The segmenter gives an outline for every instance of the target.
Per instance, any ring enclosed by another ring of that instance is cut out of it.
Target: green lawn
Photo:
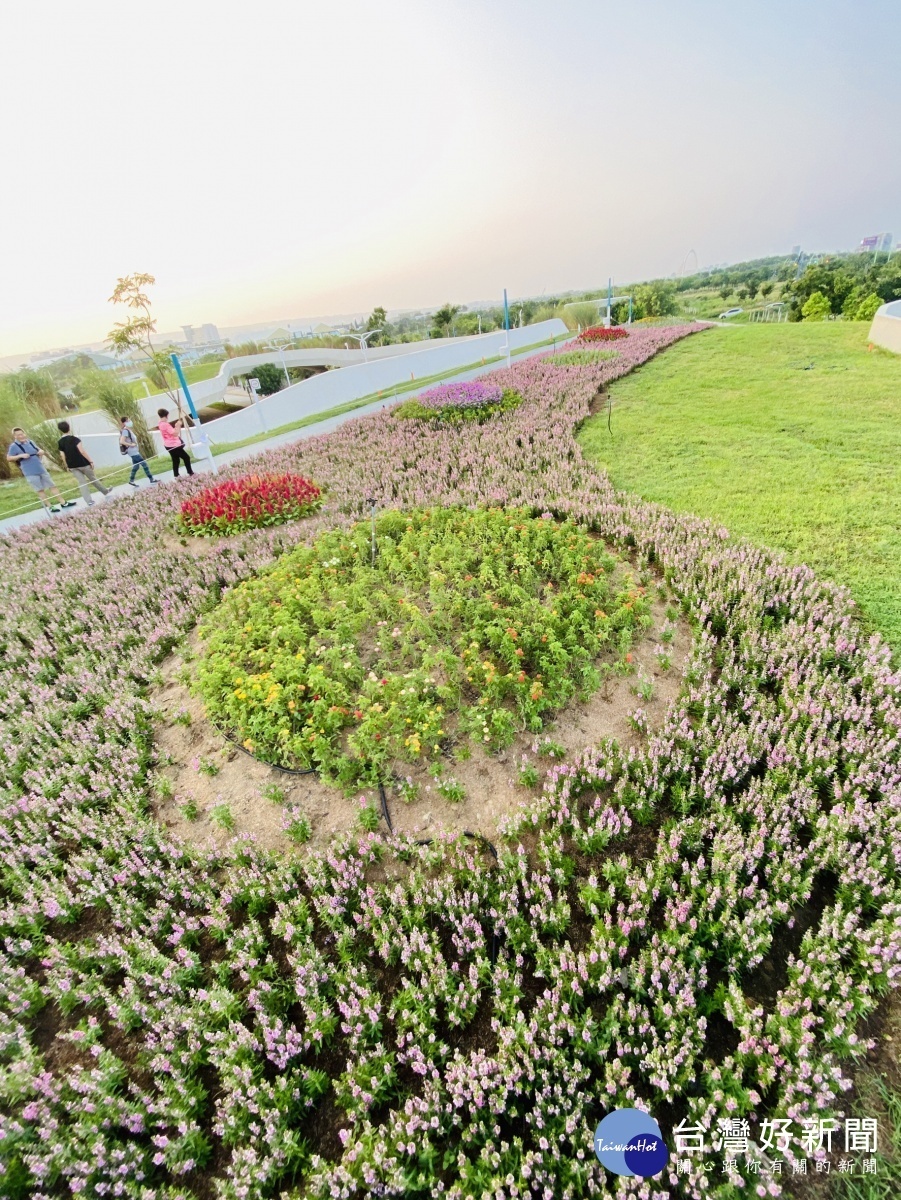
[[[607,468],[614,485],[681,511],[713,518],[751,541],[783,550],[791,560],[808,563],[824,576],[849,586],[869,626],[880,629],[898,653],[901,649],[901,357],[867,349],[867,324],[828,322],[717,329],[686,339],[613,387],[612,440],[603,414],[588,421],[579,435],[586,455]]]
[[[209,379],[218,374],[223,361],[196,364],[183,366],[188,385]],[[128,385],[136,398],[144,398],[147,394],[145,390],[143,380],[134,380]],[[148,380],[148,384],[151,388],[151,395],[164,395],[165,393],[153,389]],[[173,378],[173,389],[177,383]]]

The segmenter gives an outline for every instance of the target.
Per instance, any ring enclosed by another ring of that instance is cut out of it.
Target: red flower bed
[[[321,504],[321,489],[298,474],[272,474],[248,475],[236,480],[228,480],[208,487],[181,505],[180,524],[185,531],[202,536],[235,533],[254,528],[280,524],[305,516]]]
[[[605,342],[619,340],[628,336],[627,331],[621,327],[613,327],[609,328],[602,326],[586,328],[579,336],[577,340],[581,342]]]

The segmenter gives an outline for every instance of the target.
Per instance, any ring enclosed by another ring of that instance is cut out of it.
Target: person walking
[[[140,450],[137,436],[134,431],[132,419],[122,415],[120,419],[120,430],[119,443],[121,452],[129,456],[132,463],[131,474],[128,483],[135,488],[139,486],[135,481],[138,472],[142,467],[150,483],[155,483],[159,482],[151,473],[147,463]]]
[[[12,432],[13,440],[8,449],[7,460],[18,464],[24,478],[38,495],[45,510],[51,513],[58,513],[61,509],[75,506],[75,500],[65,500],[48,473],[44,461],[44,453],[32,440],[28,439],[24,430],[17,426]],[[50,506],[45,496],[46,491],[55,496],[57,502]]]
[[[160,418],[158,428],[164,446],[169,453],[172,463],[173,475],[176,479],[179,475],[179,465],[183,462],[189,476],[194,474],[191,460],[187,452],[181,433],[183,422],[181,418],[177,419],[174,424],[170,423],[168,410],[162,408],[157,411]]]
[[[103,495],[110,494],[111,489],[105,487],[95,474],[94,464],[77,435],[72,434],[70,425],[66,420],[57,421],[57,428],[63,436],[58,440],[58,447],[66,465],[75,478],[81,495],[87,506],[93,506],[94,502],[90,495],[89,482]]]

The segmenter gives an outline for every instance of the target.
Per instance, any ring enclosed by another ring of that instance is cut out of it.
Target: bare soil
[[[535,791],[518,782],[520,767],[526,762],[537,769],[540,789],[549,770],[560,763],[574,761],[584,750],[612,737],[624,746],[637,745],[661,725],[678,692],[693,637],[685,619],[676,619],[670,666],[663,671],[654,654],[665,621],[666,601],[653,601],[651,624],[636,641],[632,651],[634,674],[612,677],[586,702],[571,702],[540,735],[522,734],[503,753],[491,755],[475,745],[468,760],[442,759],[440,780],[433,777],[423,765],[397,762],[397,776],[410,778],[419,786],[416,800],[406,803],[396,785],[385,789],[394,831],[420,837],[471,831],[495,840],[501,822],[535,797]],[[222,849],[233,837],[250,836],[266,849],[297,852],[285,829],[292,809],[303,813],[313,830],[309,848],[322,849],[336,836],[354,828],[362,805],[380,803],[378,793],[366,790],[351,798],[314,775],[289,774],[257,761],[224,738],[206,718],[203,704],[183,682],[184,664],[176,653],[162,664],[163,685],[153,694],[159,713],[155,736],[158,788],[152,805],[158,821],[174,834],[196,844]],[[455,779],[465,789],[465,798],[455,803],[442,795],[437,786]],[[653,682],[653,696],[641,701],[634,691],[640,678]],[[224,805],[233,819],[233,829],[223,828],[212,814]],[[639,706],[646,713],[646,730],[637,732],[629,717]],[[544,756],[539,749],[550,740],[564,753]],[[263,794],[271,788],[279,788],[284,799],[275,802]],[[199,814],[189,820],[183,808],[191,800]]]

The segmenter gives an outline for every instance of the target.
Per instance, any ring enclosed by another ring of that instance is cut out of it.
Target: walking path
[[[347,421],[358,418],[413,397],[436,385],[428,384],[419,389],[405,391],[399,399],[390,394],[365,406],[298,429],[275,435],[255,443],[216,455],[215,462],[217,469],[254,456],[273,448],[330,432]],[[76,508],[64,510],[58,514],[50,515],[40,508],[0,520],[0,533],[9,533],[18,528],[42,521],[65,519],[84,509],[84,503],[79,500]],[[442,383],[468,380],[505,367],[504,361],[465,370],[447,378]],[[126,495],[131,496],[136,491],[126,483],[113,488],[105,498],[92,490],[92,495],[96,503],[101,504]],[[512,356],[511,363],[549,351],[546,345],[525,350]],[[199,458],[194,461],[195,473],[212,473],[209,459]],[[142,474],[142,486],[152,486]],[[166,480],[172,479],[167,470]]]

